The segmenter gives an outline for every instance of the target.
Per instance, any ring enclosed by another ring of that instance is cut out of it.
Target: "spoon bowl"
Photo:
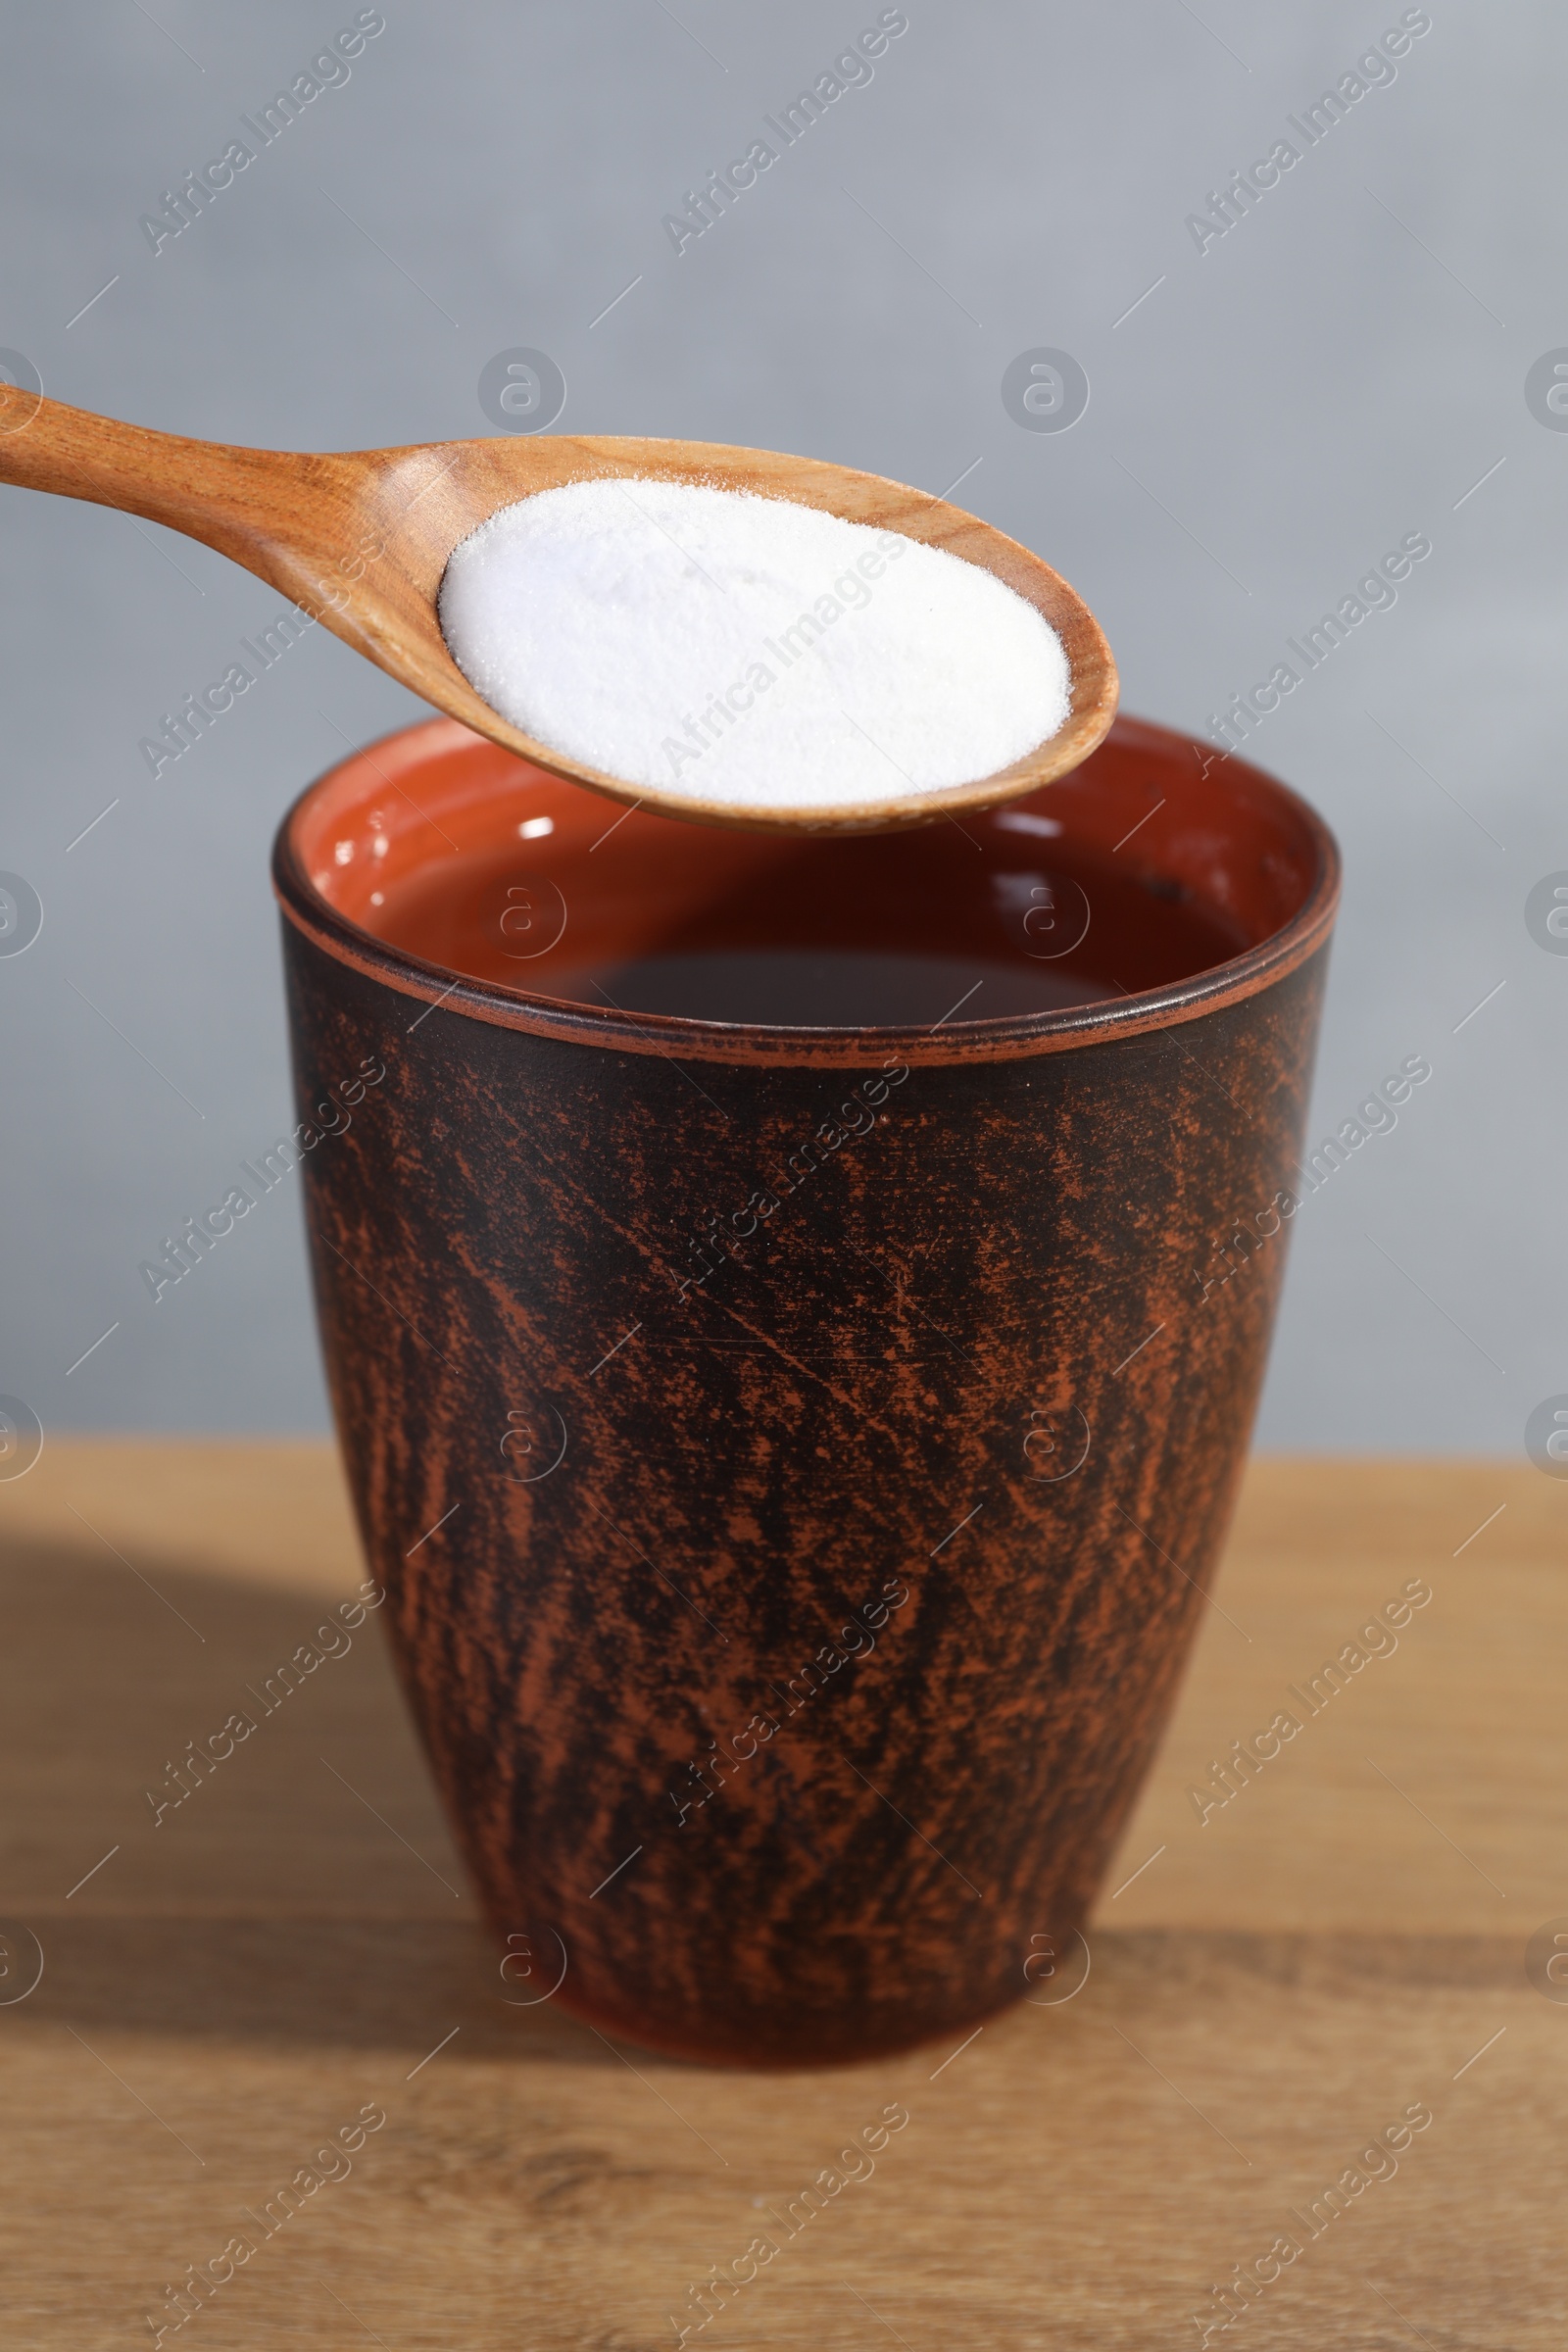
[[[947,501],[870,473],[809,459],[702,442],[600,436],[504,437],[329,454],[276,452],[185,439],[104,417],[0,384],[0,480],[117,508],[186,533],[252,570],[432,706],[540,767],[626,804],[638,804],[671,817],[758,830],[856,832],[899,828],[1000,804],[1035,792],[1075,768],[1104,738],[1116,710],[1117,677],[1109,647],[1088,607],[1063,578],[1027,548]],[[990,570],[1040,612],[1063,643],[1071,678],[1069,713],[1056,733],[999,772],[967,783],[820,808],[710,802],[687,790],[636,784],[583,763],[515,728],[478,695],[447,651],[437,612],[439,589],[452,550],[501,508],[564,484],[602,478],[671,480],[782,499],[904,535]]]

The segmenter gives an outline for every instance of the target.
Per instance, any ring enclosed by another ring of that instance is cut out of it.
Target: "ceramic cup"
[[[1124,719],[1082,769],[1027,804],[902,835],[806,844],[625,814],[441,719],[396,735],[331,771],[298,801],[276,842],[310,1241],[323,1346],[346,1468],[409,1700],[491,1924],[559,2005],[609,2033],[687,2057],[768,2066],[846,2060],[966,2032],[1016,1997],[1055,1997],[1081,1971],[1079,1930],[1147,1768],[1198,1626],[1246,1449],[1298,1195],[1298,1157],[1339,872],[1334,841],[1306,805],[1258,770],[1164,729]],[[1221,949],[1198,971],[1160,977],[1146,940],[1187,922]],[[855,1026],[830,1020],[834,973],[870,946],[882,959]],[[731,1019],[681,1011],[717,941]],[[387,935],[393,912],[420,903],[419,951]],[[799,980],[804,1025],[776,1017]]]

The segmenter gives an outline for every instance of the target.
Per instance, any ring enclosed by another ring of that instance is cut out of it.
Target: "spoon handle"
[[[250,449],[174,436],[82,411],[16,386],[0,385],[0,482],[74,497],[145,517],[202,541],[308,606],[330,587],[331,556],[323,546],[340,497],[351,491],[355,477],[353,459]]]

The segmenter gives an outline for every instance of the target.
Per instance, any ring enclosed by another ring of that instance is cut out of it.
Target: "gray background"
[[[1361,0],[1259,11],[1233,0],[1140,0],[1105,8],[909,0],[910,29],[717,227],[676,258],[660,220],[878,13],[817,0],[777,11],[697,1],[589,0],[572,8],[386,0],[387,30],[195,224],[154,258],[136,222],[355,14],[316,1],[114,3],[11,13],[0,110],[6,234],[0,330],[64,400],[184,433],[300,448],[362,446],[486,433],[475,383],[498,349],[538,345],[565,370],[564,429],[688,436],[815,453],[941,490],[977,459],[960,500],[1052,559],[1091,600],[1120,659],[1126,709],[1198,728],[1408,531],[1428,531],[1434,554],[1259,732],[1255,756],[1312,797],[1341,834],[1349,873],[1312,1119],[1326,1133],[1404,1055],[1426,1054],[1434,1078],[1302,1213],[1259,1436],[1275,1447],[1517,1451],[1530,1408],[1568,1383],[1560,1183],[1568,962],[1533,945],[1522,916],[1531,884],[1568,862],[1559,687],[1568,442],[1526,410],[1526,369],[1568,335],[1560,258],[1564,17],[1546,5],[1433,10],[1433,30],[1235,230],[1200,257],[1183,221],[1401,15]],[[0,1383],[56,1427],[300,1430],[325,1421],[294,1192],[279,1191],[156,1306],[135,1266],[290,1119],[269,842],[279,813],[310,775],[421,706],[317,629],[155,784],[136,744],[280,609],[276,594],[195,545],[91,507],[0,489],[0,688],[6,715],[0,860],[42,894],[43,934],[0,968],[7,1164]],[[1089,412],[1069,433],[1023,432],[999,398],[1006,363],[1036,345],[1067,348],[1092,379]]]

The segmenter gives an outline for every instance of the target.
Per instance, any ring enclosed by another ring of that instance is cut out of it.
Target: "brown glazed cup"
[[[1305,804],[1258,770],[1161,728],[1124,719],[1083,768],[1028,803],[910,833],[800,844],[616,811],[443,719],[402,732],[329,772],[295,805],[276,842],[310,1239],[325,1359],[359,1521],[409,1699],[490,1922],[562,2007],[612,2034],[690,2058],[766,2066],[848,2060],[971,2030],[1068,1957],[1163,1726],[1204,1601],[1247,1446],[1284,1264],[1339,868],[1333,838]],[[795,1026],[631,1009],[626,966],[717,939],[905,956],[902,988],[982,972],[967,1003],[899,1026]],[[454,884],[503,812],[517,876],[470,899],[491,978],[379,935],[400,893]],[[1125,884],[1163,921],[1202,920],[1223,949],[1197,972],[1146,984],[1142,924],[1102,920],[1088,980],[1054,942]],[[1028,1008],[1052,958],[1065,974],[1056,1009]]]

